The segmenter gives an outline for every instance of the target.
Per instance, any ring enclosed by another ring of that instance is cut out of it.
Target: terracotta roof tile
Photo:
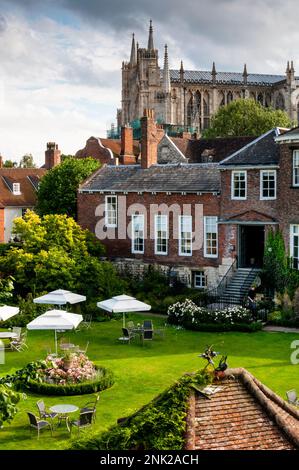
[[[223,388],[208,398],[194,392],[191,397],[187,421],[187,449],[232,450],[278,450],[282,449],[287,450],[299,449],[299,412],[289,405],[244,369],[233,369],[226,371],[226,378],[217,384]]]
[[[46,173],[45,169],[37,168],[28,169],[22,168],[0,168],[0,203],[2,207],[11,206],[24,207],[34,207],[36,203],[36,187],[40,178]],[[13,183],[20,183],[20,195],[14,195],[11,189]]]

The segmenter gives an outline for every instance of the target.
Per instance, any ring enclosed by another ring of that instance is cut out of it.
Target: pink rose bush
[[[42,370],[46,382],[63,385],[68,384],[73,384],[92,380],[97,377],[98,373],[93,363],[89,360],[87,356],[81,353],[79,354],[73,353],[68,357],[64,357],[52,359],[50,355],[46,358],[47,368]]]

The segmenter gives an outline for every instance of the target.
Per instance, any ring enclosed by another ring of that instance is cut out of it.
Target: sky
[[[163,57],[163,45],[168,43],[170,68],[178,68],[182,58],[185,69],[211,70],[213,60],[218,71],[242,71],[246,61],[248,72],[281,74],[285,72],[287,60],[294,60],[295,69],[299,76],[299,59],[298,54],[299,34],[298,23],[299,1],[293,0],[278,0],[135,0],[0,0],[0,153],[4,159],[19,160],[25,153],[32,153],[37,164],[42,165],[44,161],[44,153],[47,141],[55,141],[64,154],[73,154],[84,146],[89,136],[106,137],[106,131],[116,119],[116,109],[120,107],[121,93],[121,62],[129,59],[132,31],[141,48],[147,45],[149,18],[153,20],[155,46]]]

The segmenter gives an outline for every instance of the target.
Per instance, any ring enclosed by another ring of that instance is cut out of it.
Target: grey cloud
[[[0,33],[4,32],[7,26],[7,23],[5,18],[4,16],[0,14]]]

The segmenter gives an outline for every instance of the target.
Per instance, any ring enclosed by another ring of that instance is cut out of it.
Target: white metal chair
[[[288,403],[293,404],[291,405],[299,406],[299,401],[296,390],[294,389],[293,389],[286,392],[287,398]]]

